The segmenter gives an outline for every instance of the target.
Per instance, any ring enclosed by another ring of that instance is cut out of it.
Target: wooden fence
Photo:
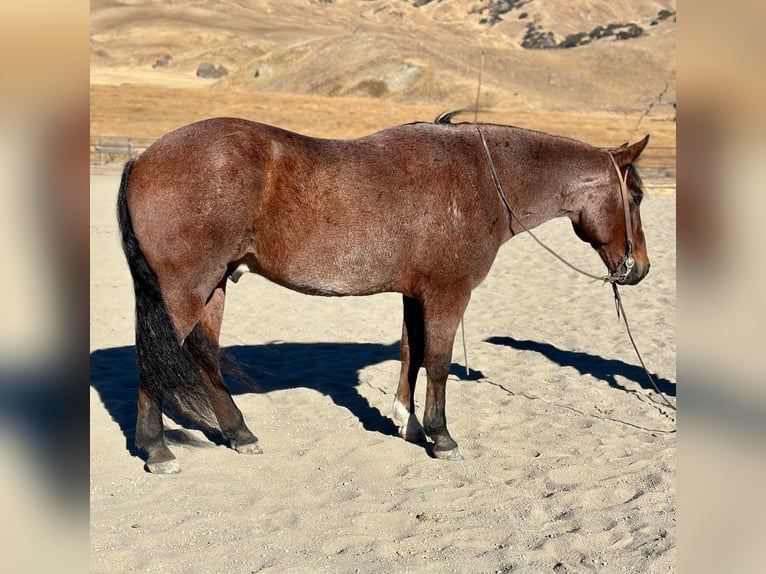
[[[91,173],[109,173],[120,172],[125,162],[129,159],[136,157],[155,140],[144,138],[134,138],[118,136],[98,136],[90,138],[90,159]]]
[[[654,147],[650,145],[644,150],[637,165],[644,181],[663,180],[675,180],[676,176],[676,147]]]

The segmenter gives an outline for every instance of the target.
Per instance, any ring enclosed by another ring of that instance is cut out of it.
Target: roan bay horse
[[[136,305],[136,349],[140,381],[135,444],[147,454],[146,469],[159,473],[175,473],[181,469],[164,441],[162,406],[175,406],[208,425],[217,426],[232,448],[243,454],[262,452],[225,386],[221,373],[219,339],[227,280],[237,281],[244,272],[256,273],[293,290],[314,295],[341,296],[396,292],[403,294],[404,320],[400,347],[401,373],[392,413],[403,438],[412,442],[431,437],[436,458],[461,459],[458,446],[448,432],[445,413],[445,390],[455,334],[473,290],[487,275],[500,246],[519,232],[561,215],[569,218],[578,237],[592,245],[609,271],[608,279],[621,284],[637,284],[650,268],[638,210],[643,188],[633,165],[649,140],[606,150],[573,140],[510,126],[446,121],[401,125],[355,140],[318,139],[242,119],[220,118],[194,123],[166,135],[125,166],[118,197],[118,215],[124,250],[134,282]],[[415,416],[414,391],[417,375],[423,361],[428,375],[423,427]]]

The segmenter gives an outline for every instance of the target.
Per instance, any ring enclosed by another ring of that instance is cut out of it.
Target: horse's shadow
[[[357,389],[361,383],[359,375],[364,368],[390,360],[399,360],[399,343],[386,344],[370,343],[284,343],[226,347],[223,354],[233,357],[246,376],[254,381],[258,389],[234,377],[226,377],[227,386],[233,395],[257,392],[266,393],[300,387],[312,389],[321,393],[356,416],[365,429],[390,436],[398,436],[398,429],[392,420],[369,402]],[[134,447],[134,437],[137,409],[138,376],[133,345],[94,351],[90,357],[91,386],[98,392],[103,404],[126,438],[126,447],[133,455],[141,455]],[[464,380],[477,380],[485,376],[480,372],[471,370],[468,374],[464,366],[453,364],[450,373]],[[166,431],[166,438],[172,443],[200,444],[183,432]],[[171,417],[185,427],[198,428],[190,421],[171,412]],[[391,402],[398,382],[398,373],[390,383]],[[205,432],[208,439],[217,444],[224,443],[221,437]],[[387,394],[389,389],[379,389]]]
[[[228,347],[223,351],[234,358],[246,375],[257,383],[258,390],[235,378],[227,377],[227,385],[233,395],[255,392],[266,393],[300,387],[312,389],[330,398],[337,405],[345,408],[355,416],[366,430],[397,437],[398,429],[392,420],[369,402],[359,391],[361,371],[370,366],[399,358],[399,343],[386,344],[370,343],[285,343]],[[94,351],[90,357],[91,386],[98,392],[102,402],[125,436],[127,449],[132,455],[141,456],[133,444],[137,411],[138,375],[133,345]],[[487,343],[506,346],[520,350],[537,352],[562,366],[575,368],[582,374],[591,375],[622,391],[628,391],[615,377],[621,376],[646,388],[650,386],[641,367],[587,353],[563,350],[547,343],[497,336],[486,339]],[[484,373],[472,369],[467,374],[464,366],[453,363],[450,373],[462,381],[475,381],[485,378]],[[203,445],[186,433],[172,430],[165,433],[170,442]],[[659,389],[668,396],[676,397],[676,383],[654,375]],[[198,428],[192,422],[171,414],[185,428]],[[224,444],[220,436],[206,432],[207,438],[216,444]],[[395,376],[390,382],[390,393],[392,402],[397,381]],[[422,445],[428,450],[431,445]]]
[[[547,343],[529,340],[521,340],[506,336],[496,336],[485,339],[488,343],[506,346],[523,351],[532,351],[540,354],[563,367],[573,367],[582,375],[590,375],[605,382],[614,388],[624,391],[629,390],[619,382],[615,377],[620,376],[639,384],[642,388],[654,390],[642,367],[626,363],[620,360],[606,359],[600,356],[582,352],[564,350]],[[652,372],[652,376],[659,390],[667,396],[676,397],[676,384]]]

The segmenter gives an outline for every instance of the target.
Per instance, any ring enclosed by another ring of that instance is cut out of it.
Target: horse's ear
[[[617,149],[612,151],[612,153],[619,166],[622,167],[632,164],[636,161],[649,142],[650,137],[648,133],[643,139],[629,146],[624,145]]]

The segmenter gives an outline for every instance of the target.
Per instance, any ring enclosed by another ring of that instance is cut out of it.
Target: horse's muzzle
[[[615,270],[610,273],[610,280],[621,285],[634,285],[640,282],[649,272],[650,264],[648,261],[640,262],[634,259],[631,266],[630,261],[625,258],[620,262]]]

